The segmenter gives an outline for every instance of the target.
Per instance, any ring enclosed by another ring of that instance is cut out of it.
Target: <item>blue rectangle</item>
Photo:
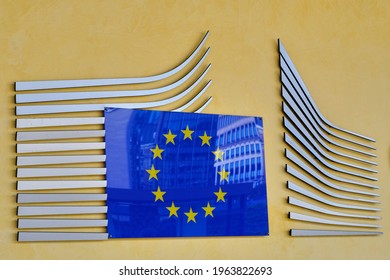
[[[105,112],[107,185],[108,231],[110,238],[150,237],[236,236],[250,236],[269,235],[264,156],[263,123],[260,117],[203,114],[121,109],[107,108]]]

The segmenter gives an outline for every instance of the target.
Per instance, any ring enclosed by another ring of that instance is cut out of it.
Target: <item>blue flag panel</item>
[[[237,236],[253,236],[269,234],[264,159],[263,125],[261,117],[238,116],[118,109],[107,108],[105,112],[107,185],[108,231],[110,238],[149,237]]]

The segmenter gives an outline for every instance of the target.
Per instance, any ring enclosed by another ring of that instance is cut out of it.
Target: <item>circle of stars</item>
[[[177,219],[179,216],[178,212],[182,208],[175,205],[174,201],[172,201],[170,206],[165,207],[169,212],[169,218],[175,216]],[[168,133],[162,135],[166,138],[165,145],[176,145],[175,139],[178,135],[172,133],[172,132],[169,128]],[[153,154],[153,160],[158,159],[163,160],[163,153],[165,150],[160,148],[157,143],[156,146],[150,150]],[[158,173],[162,170],[155,169],[154,164],[152,164],[151,168],[145,170],[149,175],[149,180],[154,180],[158,181]],[[156,191],[151,191],[155,198],[154,202],[160,201],[164,202],[164,196],[167,192],[161,190],[160,186],[158,186]],[[204,218],[209,217],[214,218],[213,211],[217,208],[211,206],[209,200],[206,205],[202,208],[204,212]],[[186,217],[187,215],[187,223],[191,222],[196,223],[196,216],[200,213],[194,211],[190,206],[188,212],[183,212]],[[213,193],[216,197],[216,203],[225,202],[225,197],[228,192],[224,192],[220,186],[218,191]],[[190,129],[188,124],[185,129],[180,131],[183,133],[183,140],[193,141],[192,135],[195,131]],[[202,136],[198,136],[201,140],[201,146],[210,146],[210,141],[212,137],[208,135],[205,130]],[[225,181],[229,181],[229,172],[222,168],[222,170],[217,172],[220,177],[220,182]],[[215,151],[212,151],[215,157],[215,162],[223,159],[224,152],[218,147]]]

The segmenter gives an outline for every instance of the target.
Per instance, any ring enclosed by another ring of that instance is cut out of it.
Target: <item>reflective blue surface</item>
[[[108,226],[109,237],[114,238],[142,237],[213,236],[246,236],[269,235],[264,160],[263,123],[260,117],[249,117],[203,114],[121,109],[106,109],[105,113],[106,147]]]

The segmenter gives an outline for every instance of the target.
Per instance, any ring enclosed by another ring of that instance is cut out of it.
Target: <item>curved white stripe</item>
[[[376,196],[375,194],[356,190],[354,189],[341,187],[333,183],[328,181],[321,176],[311,168],[304,163],[296,156],[287,149],[285,149],[285,152],[286,158],[290,159],[291,161],[311,175],[319,181],[326,185],[330,187],[338,190],[352,193],[363,194],[367,195]],[[378,189],[378,187],[376,186],[367,185],[367,187],[372,187],[370,188]]]
[[[316,170],[320,172],[327,177],[337,181],[356,185],[368,187],[374,187],[374,186],[356,181],[349,180],[345,178],[336,176],[329,172],[325,170],[309,155],[291,138],[290,138],[286,135],[285,134],[285,139],[288,144],[303,158],[311,164]]]
[[[129,78],[120,78],[98,79],[91,79],[69,80],[47,81],[23,81],[15,83],[15,91],[32,90],[50,89],[67,88],[81,87],[96,86],[113,85],[128,84],[132,84],[147,83],[161,80],[169,77],[175,74],[187,66],[196,55],[202,47],[209,35],[208,30],[207,32],[199,44],[190,56],[184,61],[179,65],[173,69],[167,72],[157,75],[147,77]]]
[[[43,105],[21,106],[16,106],[16,115],[22,115],[45,114],[59,113],[80,112],[99,111],[103,111],[105,107],[115,108],[138,109],[147,108],[151,108],[166,105],[174,102],[186,96],[202,79],[206,74],[210,68],[212,64],[209,64],[206,69],[196,81],[189,87],[181,93],[169,98],[161,100],[148,102],[134,103],[103,104],[78,104],[56,105]]]
[[[375,140],[366,136],[350,131],[347,130],[337,126],[331,122],[329,121],[323,116],[318,108],[315,103],[305,85],[294,65],[291,59],[287,53],[283,45],[280,40],[278,40],[279,50],[281,56],[286,62],[290,69],[293,73],[295,78],[298,82],[310,104],[313,108],[316,113],[321,119],[324,123],[333,128],[353,135],[373,142],[377,142]]]
[[[280,61],[281,71],[281,82],[288,90],[292,95],[295,100],[299,105],[302,110],[304,110],[307,117],[310,117],[315,120],[315,123],[319,125],[322,130],[335,137],[351,143],[375,150],[376,148],[359,142],[339,135],[331,130],[325,125],[321,121],[318,116],[313,110],[311,106],[307,104],[307,101],[304,94],[299,86],[290,70],[282,57]]]
[[[313,155],[317,156],[318,154],[319,161],[321,157],[322,158],[315,150],[316,150],[323,156],[327,159],[333,162],[334,162],[351,167],[375,173],[377,173],[377,171],[359,166],[347,163],[348,162],[341,161],[329,155],[320,148],[312,137],[311,137],[309,133],[300,122],[296,124],[299,129],[301,130],[302,134],[293,126],[287,118],[283,117],[283,124],[286,129],[292,133],[295,137],[299,138],[299,141],[307,148],[311,151]],[[306,139],[302,136],[305,135],[305,137],[310,141],[306,141]],[[315,149],[312,148],[314,147]]]
[[[328,190],[328,189],[321,186],[310,179],[289,165],[287,163],[286,168],[286,172],[290,174],[304,182],[315,189],[329,196],[341,199],[348,200],[371,203],[379,203],[379,201],[367,199],[365,199],[343,195],[338,194]],[[378,196],[377,194],[369,193],[364,192],[365,195]]]
[[[93,99],[123,97],[149,96],[163,93],[174,89],[178,87],[188,80],[195,72],[200,66],[207,56],[209,52],[210,48],[208,48],[206,52],[194,67],[187,74],[177,81],[169,85],[158,88],[148,89],[135,90],[113,91],[98,91],[76,92],[58,92],[44,93],[22,94],[16,94],[16,103],[31,103],[38,102],[61,101]]]
[[[203,95],[203,94],[208,88],[211,85],[212,81],[211,79],[202,90],[194,97],[185,104],[184,105],[173,110],[171,111],[176,112],[181,112],[188,108],[190,106]]]
[[[334,166],[330,164],[322,158],[322,156],[316,152],[308,142],[304,139],[302,135],[298,134],[299,135],[294,135],[302,144],[304,146],[309,150],[314,157],[316,159],[322,163],[325,166],[335,171],[355,176],[373,180],[377,180],[378,179],[374,178],[360,174],[348,171]],[[286,143],[290,145],[293,149],[299,153],[303,150],[299,147],[299,146],[289,135],[285,133],[284,135],[284,139]]]
[[[213,99],[212,95],[211,97],[209,97],[207,101],[200,107],[196,110],[193,112],[197,113],[200,113],[210,104]]]
[[[288,198],[288,202],[289,204],[303,208],[321,213],[329,215],[344,217],[358,218],[365,219],[373,219],[377,220],[381,218],[379,216],[375,216],[359,215],[346,213],[342,212],[334,211],[324,208],[315,205],[289,196]]]
[[[319,144],[323,147],[328,151],[340,156],[358,161],[363,162],[368,164],[377,165],[376,163],[356,157],[345,154],[332,149],[322,141],[320,137],[318,136],[309,123],[305,123],[305,124],[312,133],[312,134]],[[302,130],[300,126],[299,125],[300,123],[297,118],[293,112],[288,106],[286,103],[282,102],[282,109],[286,116],[296,125]]]
[[[376,157],[376,155],[362,151],[357,149],[342,145],[334,141],[325,135],[317,125],[313,119],[307,119],[305,114],[300,110],[304,108],[299,107],[284,86],[282,86],[282,96],[287,103],[292,109],[299,118],[306,124],[310,123],[310,125],[320,137],[329,143],[333,145],[347,150],[352,151],[373,157]],[[314,134],[314,131],[311,132]]]
[[[372,224],[368,224],[352,223],[339,221],[326,219],[321,218],[302,214],[293,212],[289,212],[289,218],[295,220],[310,222],[316,223],[327,224],[343,226],[362,227],[381,228],[381,226],[379,225]]]
[[[354,205],[344,204],[338,203],[322,198],[322,197],[315,194],[289,181],[287,183],[287,188],[305,196],[328,205],[340,208],[351,209],[359,210],[372,211],[380,211],[380,209],[379,208],[375,208],[365,207]]]

